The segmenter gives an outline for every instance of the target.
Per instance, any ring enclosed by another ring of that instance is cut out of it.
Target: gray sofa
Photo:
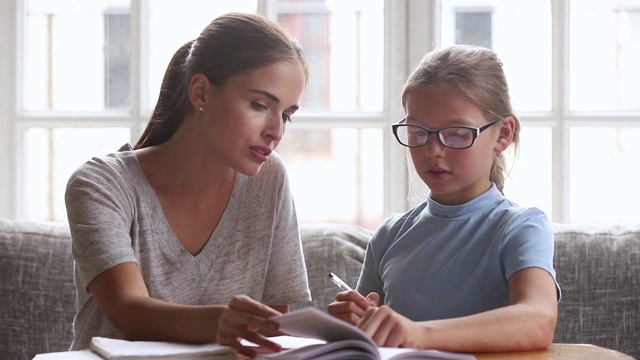
[[[559,321],[555,337],[555,343],[589,343],[611,348],[638,358],[640,354],[640,225],[556,225],[556,253],[555,264],[564,297],[559,305]],[[75,294],[68,228],[65,224],[0,220],[0,360],[31,359],[38,353],[67,350],[71,339],[71,325],[75,310]],[[338,288],[328,279],[328,272],[333,271],[352,285],[356,283],[370,231],[356,226],[328,224],[310,224],[301,226],[301,231],[314,305],[322,309],[333,300]],[[296,304],[300,307],[310,304]]]

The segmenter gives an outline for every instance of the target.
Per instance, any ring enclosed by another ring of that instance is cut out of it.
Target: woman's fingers
[[[271,353],[281,351],[281,347],[277,344],[268,340],[267,338],[258,333],[258,331],[277,331],[278,324],[268,319],[268,317],[282,314],[268,306],[263,304],[243,295],[234,296],[222,314],[218,328],[217,340],[220,344],[234,347],[243,355],[250,357],[256,357],[256,349],[253,347],[246,347],[241,344],[241,340],[245,339],[255,344],[259,347],[268,349]]]

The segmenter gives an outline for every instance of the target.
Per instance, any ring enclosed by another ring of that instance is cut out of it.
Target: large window
[[[498,53],[505,66],[514,107],[522,123],[521,149],[506,187],[507,195],[520,204],[541,207],[555,222],[636,222],[640,192],[634,190],[640,178],[636,168],[640,161],[640,73],[635,68],[640,61],[640,0],[567,0],[541,1],[477,0],[414,1],[406,0],[250,0],[220,1],[198,0],[107,0],[79,2],[68,0],[7,0],[0,3],[0,39],[5,45],[0,65],[0,105],[0,185],[0,217],[65,221],[63,196],[67,178],[75,168],[93,156],[113,152],[126,142],[136,142],[154,105],[166,65],[175,50],[205,27],[217,15],[231,11],[258,12],[276,20],[301,41],[309,58],[311,72],[301,105],[278,150],[286,161],[301,222],[353,222],[373,229],[389,211],[403,211],[425,197],[427,191],[407,169],[405,149],[395,143],[389,125],[404,115],[399,100],[403,81],[425,52],[440,44],[467,43],[490,47]]]

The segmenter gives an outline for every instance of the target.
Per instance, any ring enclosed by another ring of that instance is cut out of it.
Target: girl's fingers
[[[379,300],[380,298],[378,293],[372,292],[366,296],[366,300],[368,301],[370,306],[377,307],[379,306]]]

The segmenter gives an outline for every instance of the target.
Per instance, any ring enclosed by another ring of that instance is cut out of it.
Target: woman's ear
[[[512,116],[507,116],[500,124],[499,134],[498,136],[496,150],[500,152],[507,148],[512,142],[516,128],[516,119]]]
[[[206,100],[206,92],[210,89],[211,85],[208,79],[203,73],[197,73],[192,76],[189,86],[188,91],[189,99],[192,104],[196,109],[204,107]]]

